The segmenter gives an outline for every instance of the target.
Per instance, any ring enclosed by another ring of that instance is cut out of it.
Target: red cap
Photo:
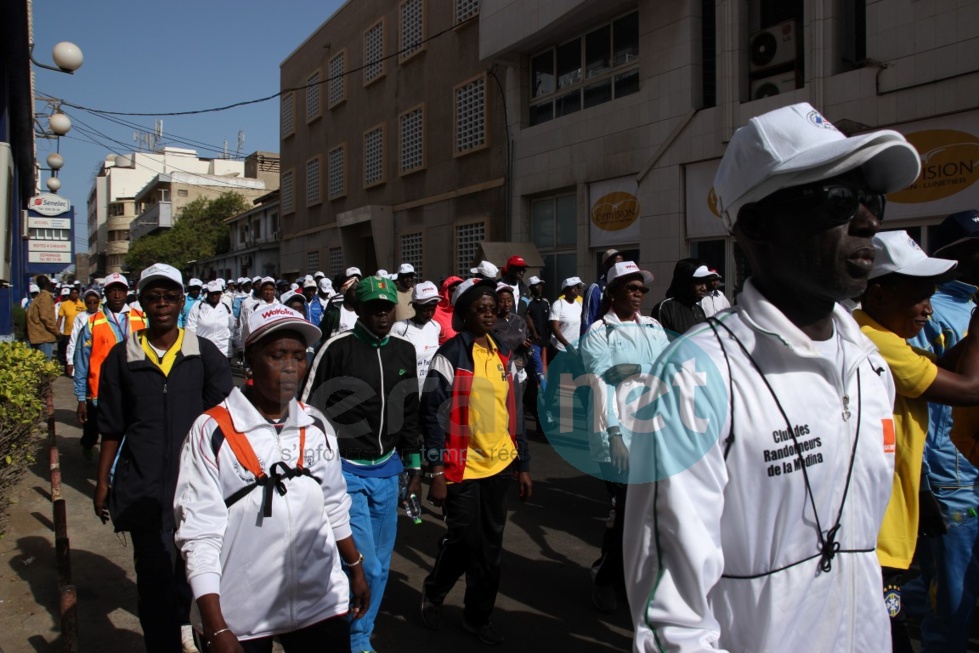
[[[506,264],[506,268],[510,268],[519,267],[526,268],[527,265],[523,257],[518,255],[514,255],[509,258]]]

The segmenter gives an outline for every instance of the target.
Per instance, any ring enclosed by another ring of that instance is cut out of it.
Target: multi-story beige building
[[[320,269],[331,276],[354,264],[369,272],[378,268],[395,269],[400,262],[411,262],[424,278],[434,279],[468,269],[482,241],[507,240],[507,128],[503,106],[503,68],[488,67],[478,60],[478,0],[360,0],[347,2],[281,64],[281,149],[281,273],[286,278]]]
[[[723,228],[712,203],[712,180],[727,140],[751,117],[785,104],[807,101],[848,134],[889,127],[905,134],[921,153],[924,169],[916,185],[888,197],[885,228],[905,228],[927,248],[930,229],[952,211],[979,207],[979,2],[972,0],[877,0],[685,0],[482,0],[480,7],[480,56],[485,65],[506,65],[507,117],[512,142],[511,240],[533,240],[545,258],[553,257],[557,270],[575,270],[588,281],[596,275],[600,253],[611,246],[627,250],[657,276],[650,302],[661,299],[678,258],[696,255],[726,274],[728,292],[738,288],[748,269],[736,245]]]
[[[257,151],[244,160],[204,159],[198,157],[196,151],[168,146],[154,153],[133,152],[124,156],[108,155],[101,165],[92,186],[88,200],[89,268],[78,272],[80,278],[97,278],[113,272],[123,272],[131,240],[146,232],[131,233],[130,225],[144,209],[137,207],[137,196],[143,193],[145,187],[159,178],[174,175],[184,180],[193,180],[195,175],[211,175],[217,177],[214,188],[235,186],[235,179],[248,178],[250,185],[259,190],[258,196],[278,187],[278,154]],[[189,201],[198,184],[192,181],[178,189],[176,200],[180,206]]]

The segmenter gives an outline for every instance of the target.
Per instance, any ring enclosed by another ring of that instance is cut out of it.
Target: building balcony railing
[[[158,202],[132,220],[130,224],[130,235],[132,241],[163,228],[171,228],[173,225],[172,203],[168,202]]]

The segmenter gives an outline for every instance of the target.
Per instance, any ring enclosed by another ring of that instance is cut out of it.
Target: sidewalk
[[[494,619],[508,639],[502,646],[489,650],[461,629],[463,579],[447,598],[441,631],[427,631],[418,620],[421,582],[433,565],[438,539],[445,532],[440,520],[429,512],[417,527],[402,517],[389,582],[375,629],[374,646],[383,653],[435,653],[464,650],[547,651],[602,653],[630,650],[631,624],[623,602],[615,615],[602,615],[591,608],[589,564],[596,558],[608,505],[602,482],[578,472],[563,461],[543,439],[532,441],[534,498],[522,505],[513,491],[506,534],[502,582]],[[143,650],[141,632],[136,614],[135,580],[128,540],[95,518],[90,505],[97,463],[82,458],[71,383],[65,376],[56,381],[54,400],[71,550],[73,580],[77,587],[81,653],[136,653]],[[8,532],[0,542],[0,648],[5,653],[60,653],[58,599],[46,445],[39,450],[38,461],[21,482],[11,508]]]

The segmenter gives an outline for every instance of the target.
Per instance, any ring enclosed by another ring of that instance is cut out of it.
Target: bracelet
[[[344,565],[349,568],[351,568],[360,565],[364,562],[364,558],[363,554],[359,552],[357,560],[351,563],[344,561]]]
[[[211,634],[208,640],[212,640],[217,636],[223,633],[227,632],[231,632],[230,628],[226,627],[221,629],[220,629]]]
[[[421,469],[417,468],[408,468],[406,471],[408,476],[411,477],[418,476],[422,476],[422,472]]]
[[[443,476],[444,474],[444,469],[443,471],[431,472],[427,473],[425,476],[430,479],[434,478],[438,476]]]

